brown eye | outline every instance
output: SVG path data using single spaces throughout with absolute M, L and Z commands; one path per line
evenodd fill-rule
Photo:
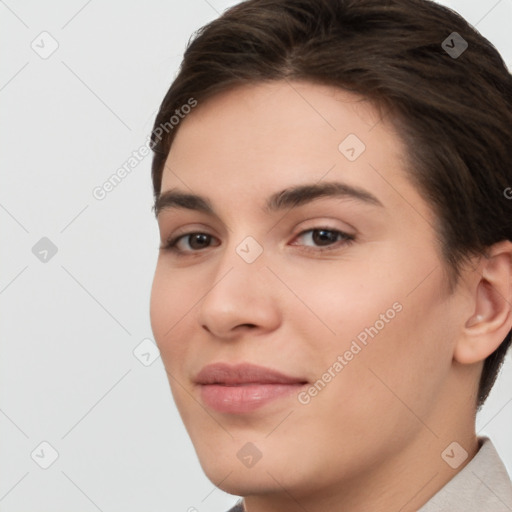
M 178 254 L 179 255 L 189 253 L 197 252 L 208 247 L 214 237 L 208 234 L 199 232 L 191 232 L 170 239 L 161 249 L 165 251 L 170 251 Z
M 190 247 L 193 249 L 202 249 L 207 246 L 209 241 L 211 240 L 211 236 L 203 233 L 196 233 L 192 234 L 186 235 L 187 240 L 188 239 Z
M 327 245 L 331 243 L 335 243 L 338 238 L 338 233 L 333 231 L 323 230 L 314 230 L 313 232 L 312 239 L 316 244 L 321 245 Z
M 339 248 L 339 247 L 350 243 L 354 241 L 355 237 L 341 231 L 328 228 L 319 227 L 303 231 L 298 235 L 298 239 L 302 238 L 313 242 L 313 245 L 303 244 L 291 244 L 294 245 L 305 245 L 307 250 L 315 250 L 315 247 L 320 248 L 315 251 L 320 253 L 322 250 L 329 250 Z

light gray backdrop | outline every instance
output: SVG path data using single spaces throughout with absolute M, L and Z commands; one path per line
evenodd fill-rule
M 128 160 L 146 143 L 156 111 L 177 70 L 183 51 L 191 33 L 236 2 L 227 0 L 70 1 L 0 0 L 0 239 L 0 345 L 0 512 L 184 511 L 217 512 L 226 510 L 237 499 L 218 490 L 204 475 L 173 403 L 162 363 L 153 344 L 149 318 L 149 297 L 159 239 L 151 207 L 150 155 L 138 161 Z M 512 0 L 456 0 L 444 3 L 459 11 L 498 47 L 508 64 L 512 66 Z M 512 473 L 512 361 L 509 355 L 505 369 L 476 425 L 479 433 L 491 436 Z M 131 170 L 115 188 L 101 195 L 98 190 L 121 165 Z

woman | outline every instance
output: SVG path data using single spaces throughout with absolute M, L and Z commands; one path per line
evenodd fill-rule
M 186 51 L 181 68 L 162 103 L 152 134 L 155 207 L 162 242 L 152 289 L 151 321 L 176 403 L 206 475 L 221 489 L 244 498 L 232 511 L 361 511 L 508 510 L 512 507 L 512 483 L 490 439 L 475 435 L 475 415 L 489 394 L 510 344 L 512 323 L 512 202 L 507 192 L 512 184 L 512 78 L 495 48 L 455 12 L 427 0 L 249 0 L 234 7 L 198 32 Z

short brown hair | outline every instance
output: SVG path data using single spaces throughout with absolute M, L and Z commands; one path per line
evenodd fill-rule
M 162 136 L 155 136 L 155 130 L 192 97 L 200 103 L 218 93 L 240 85 L 276 80 L 302 80 L 341 88 L 363 96 L 388 116 L 406 144 L 410 166 L 410 178 L 436 214 L 441 249 L 452 283 L 457 281 L 462 263 L 474 255 L 485 255 L 486 248 L 499 241 L 512 239 L 512 202 L 504 193 L 512 184 L 512 77 L 496 48 L 453 10 L 428 0 L 247 0 L 230 8 L 218 18 L 200 29 L 188 44 L 179 72 L 166 95 L 155 120 L 151 143 L 153 151 L 152 175 L 155 200 L 160 193 L 164 165 L 179 125 Z M 486 358 L 480 381 L 477 406 L 481 407 L 493 386 L 511 342 L 510 331 L 497 350 Z M 450 54 L 446 49 L 455 46 L 454 38 L 467 43 L 467 49 L 460 55 Z

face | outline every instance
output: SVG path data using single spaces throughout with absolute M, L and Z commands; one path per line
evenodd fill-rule
M 298 495 L 367 475 L 416 443 L 432 441 L 425 423 L 434 428 L 441 416 L 438 407 L 450 373 L 458 302 L 448 293 L 432 212 L 408 178 L 403 146 L 391 126 L 368 102 L 343 90 L 301 82 L 275 82 L 237 88 L 211 98 L 182 120 L 163 172 L 158 223 L 163 247 L 172 239 L 174 244 L 160 250 L 151 296 L 151 324 L 169 379 L 173 397 L 207 476 L 227 492 L 244 495 L 286 490 Z M 176 196 L 169 192 L 200 196 L 204 202 Z M 208 364 L 224 364 L 208 373 Z

